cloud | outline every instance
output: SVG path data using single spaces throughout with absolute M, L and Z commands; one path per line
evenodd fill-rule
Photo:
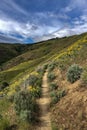
M 41 37 L 45 35 L 47 35 L 55 31 L 60 28 L 60 25 L 55 25 L 54 23 L 54 26 L 46 25 L 45 24 L 41 25 L 36 24 L 28 22 L 26 23 L 20 23 L 16 21 L 9 19 L 5 20 L 7 19 L 3 20 L 5 19 L 0 19 L 0 32 L 7 35 L 8 36 L 12 36 L 12 35 L 16 36 L 19 35 L 23 38 L 20 38 L 20 40 L 25 39 L 30 37 L 31 38 L 35 39 L 37 37 Z
M 87 11 L 86 7 L 87 3 L 87 0 L 68 0 L 67 4 L 65 5 L 58 5 L 58 8 L 61 8 L 59 9 L 55 9 L 50 11 L 51 8 L 49 7 L 46 8 L 45 5 L 47 2 L 47 0 L 44 0 L 42 3 L 41 0 L 38 0 L 38 4 L 39 9 L 34 10 L 35 7 L 30 7 L 32 8 L 30 9 L 24 8 L 23 2 L 25 3 L 25 5 L 30 3 L 30 1 L 26 0 L 25 1 L 18 2 L 15 0 L 2 0 L 4 1 L 0 3 L 0 32 L 9 37 L 17 38 L 17 39 L 25 41 L 26 39 L 30 38 L 36 40 L 34 41 L 39 41 L 46 40 L 51 38 L 67 36 L 81 33 L 87 31 Z M 41 7 L 45 9 L 42 12 Z M 29 5 L 33 5 L 33 3 L 32 3 Z M 18 4 L 21 3 L 22 2 L 22 4 Z M 34 0 L 33 1 L 35 4 Z M 27 3 L 28 1 L 29 3 Z M 43 5 L 44 3 L 44 7 Z M 52 8 L 53 9 L 53 5 Z M 40 12 L 39 10 L 40 9 Z M 33 10 L 33 11 L 30 10 Z
M 76 25 L 78 24 L 74 25 L 74 27 L 66 27 L 56 31 L 48 35 L 45 35 L 41 37 L 38 37 L 35 39 L 38 43 L 38 41 L 42 41 L 53 38 L 59 37 L 59 38 L 67 36 L 70 36 L 83 33 L 86 32 L 87 32 L 87 23 L 85 23 L 81 25 L 81 24 Z

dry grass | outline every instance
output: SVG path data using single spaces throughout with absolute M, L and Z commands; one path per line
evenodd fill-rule
M 51 114 L 52 118 L 51 116 L 52 122 L 54 122 L 55 123 L 58 129 L 59 130 L 87 130 L 87 90 L 85 87 L 84 90 L 81 86 L 81 81 L 79 80 L 76 82 L 72 84 L 71 85 L 68 81 L 67 83 L 66 77 L 64 78 L 61 73 L 59 69 L 58 71 L 56 68 L 55 72 L 57 76 L 56 82 L 57 80 L 58 82 L 58 84 L 60 88 L 61 88 L 61 87 L 66 89 L 67 91 L 67 95 L 60 100 L 52 109 Z

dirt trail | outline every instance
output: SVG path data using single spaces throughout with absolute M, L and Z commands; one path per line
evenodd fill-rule
M 50 103 L 49 90 L 47 80 L 47 73 L 49 72 L 46 71 L 43 77 L 42 88 L 42 96 L 39 100 L 39 105 L 41 110 L 40 115 L 40 124 L 38 128 L 36 129 L 39 130 L 51 130 L 51 125 L 50 118 L 49 107 Z

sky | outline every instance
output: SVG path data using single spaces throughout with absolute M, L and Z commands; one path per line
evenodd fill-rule
M 78 34 L 85 32 L 87 32 L 87 0 L 0 0 L 0 36 L 6 37 L 8 39 L 15 40 L 13 41 L 27 43 L 32 43 L 58 37 L 62 37 L 71 35 Z

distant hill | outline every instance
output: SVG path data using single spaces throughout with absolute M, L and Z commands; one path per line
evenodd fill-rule
M 14 57 L 18 56 L 19 55 L 26 52 L 28 49 L 28 47 L 31 45 L 19 44 L 14 44 L 4 43 L 0 43 L 0 65 L 3 65 L 1 64 L 13 58 Z

